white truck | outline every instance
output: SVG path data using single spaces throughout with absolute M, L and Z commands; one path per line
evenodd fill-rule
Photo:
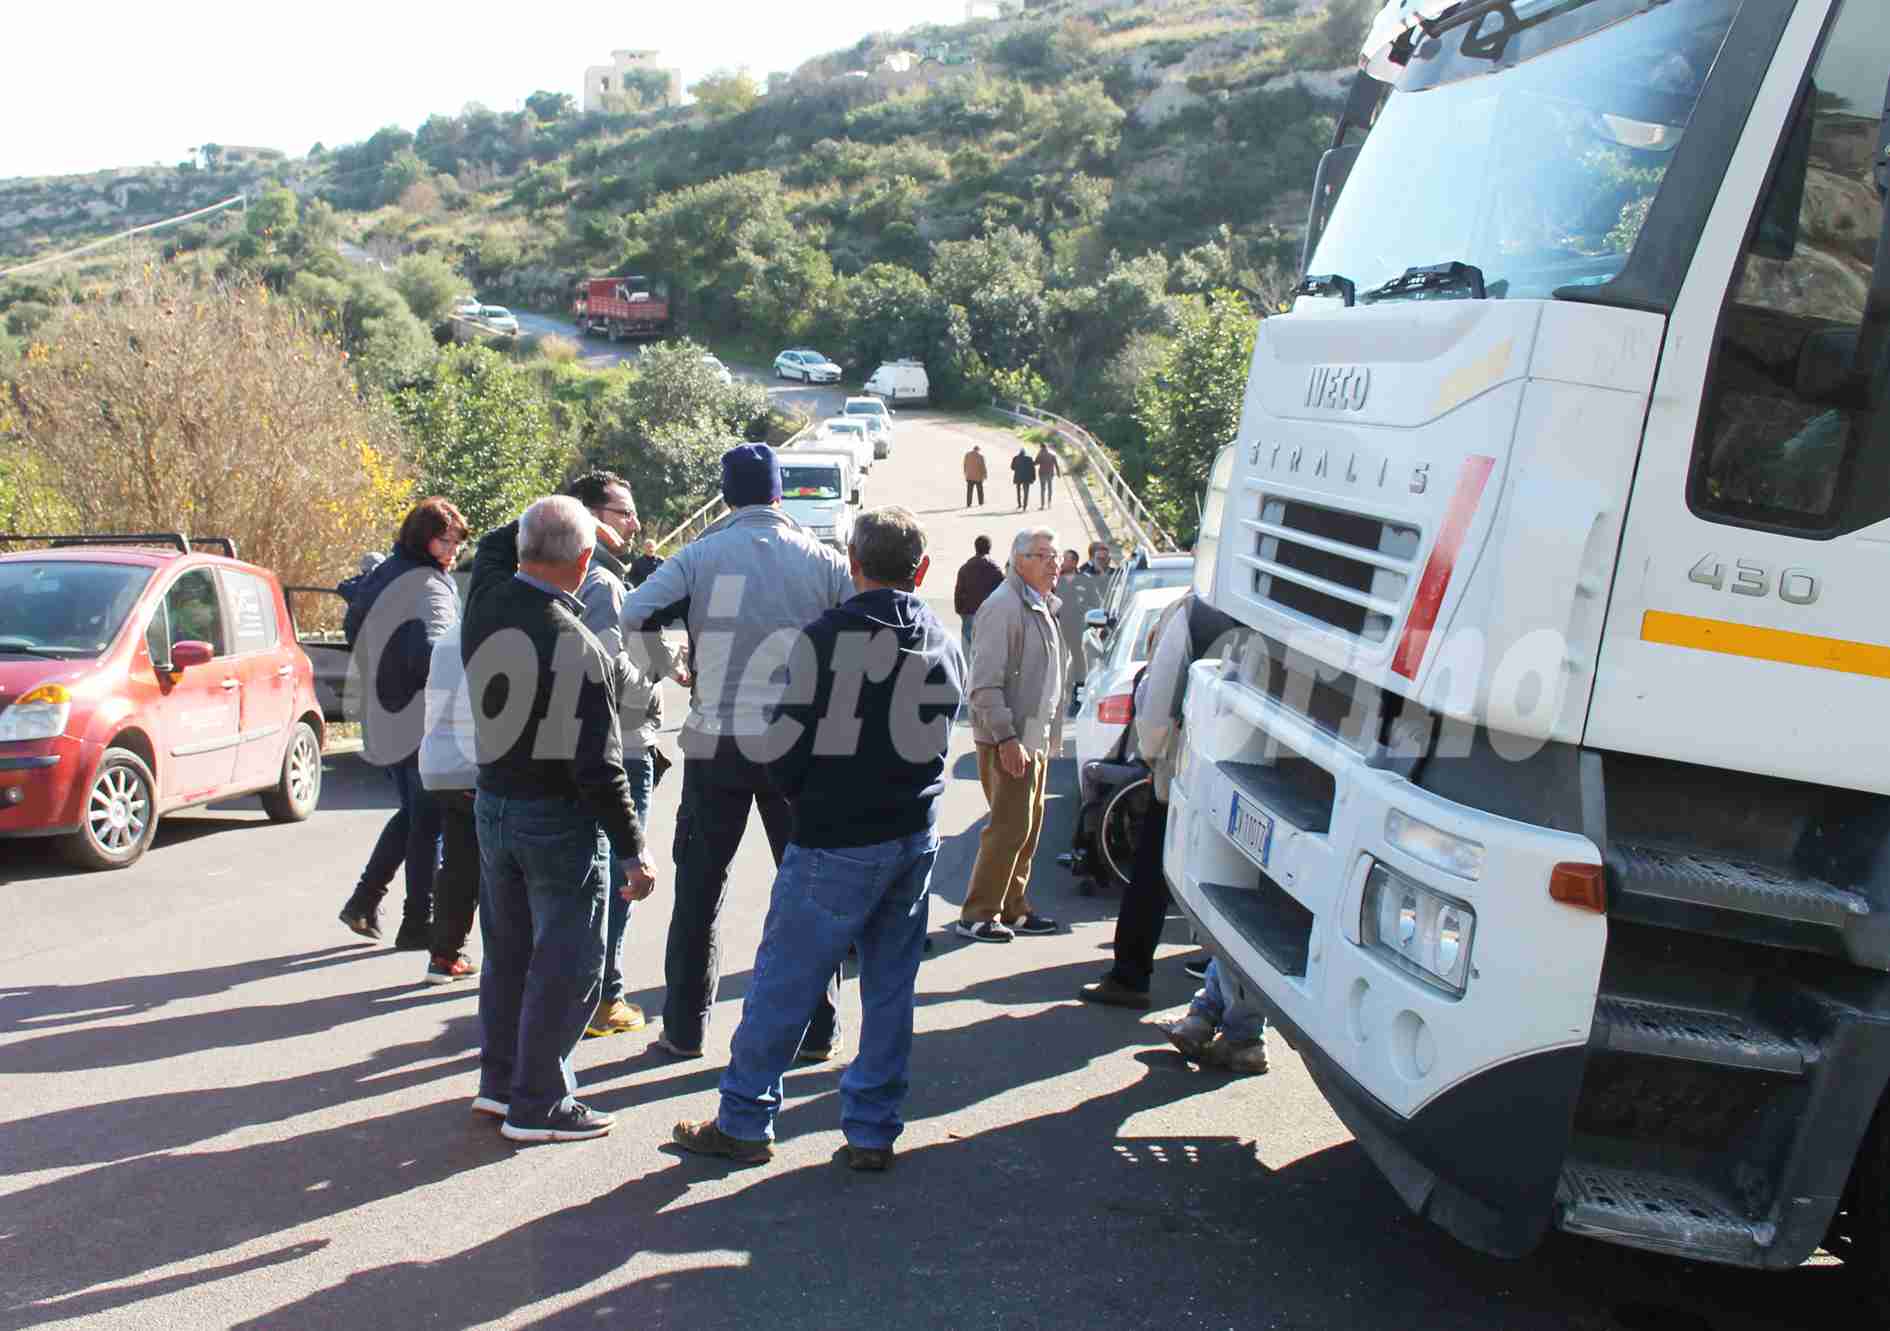
M 782 506 L 785 512 L 822 541 L 843 551 L 848 547 L 853 525 L 860 510 L 860 478 L 853 453 L 796 447 L 782 451 L 779 457 L 782 473 Z
M 1868 0 L 1398 0 L 1379 14 L 1315 193 L 1302 279 L 1290 312 L 1261 323 L 1237 438 L 1211 469 L 1194 585 L 1238 629 L 1191 669 L 1163 862 L 1176 898 L 1244 994 L 1259 994 L 1335 1109 L 1408 1206 L 1480 1250 L 1518 1256 L 1556 1229 L 1739 1267 L 1790 1268 L 1825 1246 L 1885 1288 L 1890 1256 L 1890 664 L 1890 227 L 1886 227 L 1890 6 Z

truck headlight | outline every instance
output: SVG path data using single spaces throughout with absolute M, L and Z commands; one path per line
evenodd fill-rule
M 1426 887 L 1376 861 L 1366 879 L 1359 932 L 1365 947 L 1389 958 L 1414 976 L 1457 997 L 1466 990 L 1475 930 L 1475 911 L 1469 905 Z
M 1479 843 L 1462 838 L 1414 818 L 1396 809 L 1387 812 L 1385 832 L 1386 841 L 1422 862 L 1473 882 L 1480 878 L 1485 856 L 1484 847 Z
M 40 686 L 23 695 L 0 713 L 0 742 L 40 740 L 54 738 L 64 733 L 70 714 L 71 694 L 64 686 L 50 684 Z

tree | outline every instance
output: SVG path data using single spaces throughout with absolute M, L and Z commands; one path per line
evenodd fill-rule
M 277 186 L 266 189 L 255 199 L 247 204 L 246 228 L 249 233 L 268 241 L 280 241 L 296 225 L 299 211 L 296 196 L 288 189 Z
M 722 116 L 749 111 L 760 98 L 761 90 L 756 81 L 746 68 L 734 70 L 716 70 L 689 88 L 689 92 L 701 107 L 712 116 Z
M 1214 456 L 1236 436 L 1258 321 L 1241 296 L 1226 290 L 1183 302 L 1176 335 L 1156 373 L 1143 383 L 1136 396 L 1136 418 L 1147 440 L 1139 469 L 1146 475 L 1146 497 L 1160 520 L 1187 539 L 1198 521 L 1194 503 L 1203 491 Z
M 941 242 L 934 247 L 931 284 L 942 299 L 967 311 L 974 346 L 988 363 L 999 369 L 1018 369 L 1036 362 L 1040 358 L 1046 318 L 1043 251 L 1034 236 L 1008 225 L 974 240 Z
M 574 109 L 573 99 L 568 93 L 537 90 L 524 99 L 526 107 L 539 121 L 547 123 L 558 120 L 572 113 Z
M 363 391 L 382 391 L 415 381 L 427 372 L 438 350 L 428 327 L 417 318 L 399 292 L 376 271 L 352 269 L 340 277 L 330 277 L 307 271 L 297 272 L 289 284 L 290 298 L 314 317 L 320 327 L 339 342 Z
M 423 381 L 394 393 L 394 406 L 405 428 L 425 493 L 448 496 L 460 509 L 474 530 L 483 532 L 511 521 L 534 499 L 558 488 L 572 452 L 555 427 L 548 403 L 529 370 L 485 346 L 459 346 L 444 351 Z
M 338 346 L 295 307 L 256 286 L 196 285 L 176 266 L 151 265 L 113 281 L 114 300 L 61 307 L 12 374 L 11 421 L 0 405 L 0 470 L 17 476 L 14 458 L 33 457 L 83 529 L 176 531 L 232 535 L 245 557 L 276 571 L 284 583 L 323 583 L 351 569 L 362 550 L 382 548 L 411 495 L 394 421 L 376 402 L 363 399 Z
M 444 322 L 455 301 L 468 291 L 468 285 L 449 261 L 439 253 L 407 255 L 399 261 L 394 276 L 394 285 L 416 318 L 424 325 L 432 327 Z

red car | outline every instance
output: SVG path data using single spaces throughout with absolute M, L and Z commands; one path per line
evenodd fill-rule
M 164 812 L 258 792 L 271 820 L 287 822 L 307 819 L 319 801 L 324 720 L 308 658 L 298 644 L 281 588 L 271 572 L 238 560 L 228 540 L 194 542 L 225 549 L 225 556 L 196 553 L 186 537 L 8 537 L 0 542 L 50 541 L 52 548 L 0 555 L 0 837 L 56 837 L 68 858 L 86 869 L 122 868 L 141 858 Z

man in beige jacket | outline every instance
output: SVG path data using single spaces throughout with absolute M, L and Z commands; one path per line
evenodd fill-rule
M 1051 758 L 1061 750 L 1067 658 L 1057 620 L 1058 601 L 1053 591 L 1058 571 L 1057 535 L 1048 528 L 1030 528 L 1016 534 L 1005 580 L 980 607 L 971 663 L 970 706 L 980 779 L 991 809 L 955 932 L 978 942 L 1008 943 L 1016 935 L 1056 934 L 1057 923 L 1033 910 L 1026 891 L 1043 822 L 1046 775 Z
M 974 493 L 979 507 L 984 505 L 984 483 L 988 475 L 987 463 L 979 445 L 975 444 L 963 457 L 963 473 L 966 484 L 966 508 L 971 507 Z

